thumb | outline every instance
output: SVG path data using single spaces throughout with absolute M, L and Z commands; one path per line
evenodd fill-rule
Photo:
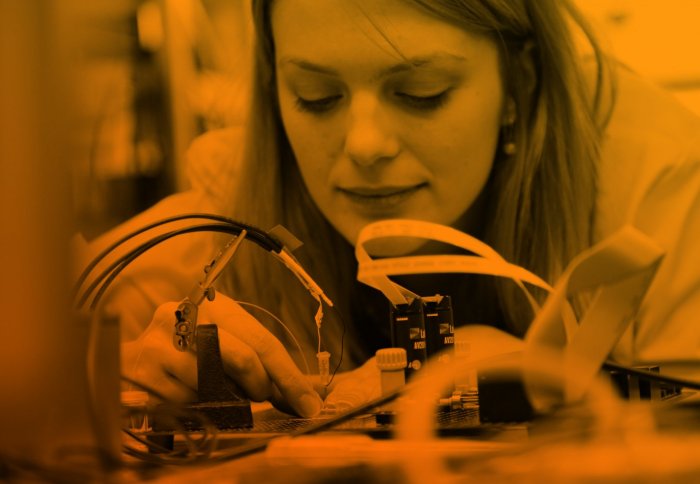
M 376 366 L 374 358 L 373 358 L 357 369 L 344 374 L 342 378 L 336 383 L 324 402 L 327 409 L 333 409 L 338 412 L 342 412 L 359 406 L 369 402 L 381 396 L 381 388 L 380 373 Z

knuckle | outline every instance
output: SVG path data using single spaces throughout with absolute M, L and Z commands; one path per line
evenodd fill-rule
M 179 303 L 173 302 L 166 302 L 168 303 L 161 304 L 156 310 L 153 317 L 153 321 L 160 321 L 169 319 L 173 319 Z
M 305 385 L 301 382 L 299 378 L 291 372 L 285 372 L 276 378 L 276 383 L 279 389 L 284 393 L 289 396 L 296 396 L 305 393 Z
M 252 345 L 256 350 L 257 353 L 263 357 L 279 351 L 283 349 L 282 344 L 270 333 L 265 330 L 261 330 L 261 331 L 252 336 Z
M 259 384 L 257 385 L 253 385 L 246 389 L 247 396 L 252 400 L 256 402 L 261 402 L 267 400 L 272 396 L 271 385 L 267 384 Z
M 258 365 L 256 364 L 258 359 L 254 351 L 248 347 L 244 347 L 235 352 L 232 358 L 235 371 L 244 374 L 248 374 L 253 373 L 257 369 Z

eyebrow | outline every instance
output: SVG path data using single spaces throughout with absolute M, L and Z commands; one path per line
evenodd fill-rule
M 413 69 L 443 62 L 455 62 L 462 63 L 467 60 L 465 57 L 445 52 L 437 52 L 428 55 L 409 58 L 402 62 L 381 71 L 376 77 L 383 78 L 393 74 L 412 70 Z M 278 62 L 279 65 L 291 64 L 301 69 L 313 72 L 334 76 L 339 76 L 339 72 L 332 68 L 320 65 L 301 58 L 293 57 L 282 57 Z

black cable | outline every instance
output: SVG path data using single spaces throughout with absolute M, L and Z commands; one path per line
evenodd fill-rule
M 120 273 L 134 260 L 148 250 L 173 237 L 184 234 L 200 232 L 217 232 L 238 235 L 240 230 L 225 224 L 205 224 L 201 225 L 192 226 L 172 231 L 153 238 L 146 242 L 140 245 L 118 259 L 100 274 L 86 290 L 78 302 L 78 307 L 82 307 L 91 294 L 104 279 L 104 282 L 93 299 L 90 308 L 94 309 L 98 301 L 111 283 L 116 277 Z
M 270 245 L 264 248 L 278 252 L 283 248 L 282 244 L 264 231 L 252 225 L 236 221 L 227 217 L 214 214 L 202 213 L 189 213 L 163 219 L 152 223 L 138 229 L 124 236 L 106 248 L 99 254 L 88 264 L 79 277 L 74 287 L 74 294 L 76 297 L 81 287 L 91 272 L 97 265 L 101 261 L 113 251 L 120 246 L 131 239 L 151 229 L 167 224 L 183 220 L 199 219 L 212 220 L 228 224 L 233 227 L 244 228 L 251 234 L 251 239 L 255 241 L 260 240 Z
M 86 302 L 90 295 L 104 279 L 108 279 L 107 287 L 114 278 L 129 264 L 139 256 L 151 248 L 173 237 L 184 234 L 199 232 L 212 232 L 227 233 L 233 235 L 238 235 L 243 230 L 238 227 L 222 223 L 217 224 L 206 224 L 191 226 L 172 231 L 153 238 L 148 241 L 143 243 L 120 257 L 101 273 L 95 279 L 79 299 L 77 304 L 78 308 L 82 307 Z M 276 251 L 278 246 L 269 242 L 267 236 L 249 232 L 245 237 L 268 251 Z M 96 307 L 96 301 L 99 297 L 96 296 L 91 305 L 92 310 Z M 104 289 L 100 289 L 99 294 L 100 298 L 106 289 L 103 284 Z
M 607 360 L 603 365 L 603 368 L 607 370 L 621 371 L 633 375 L 649 380 L 682 387 L 695 390 L 700 390 L 700 382 L 683 379 L 662 374 L 663 373 L 649 371 L 631 367 L 624 366 Z

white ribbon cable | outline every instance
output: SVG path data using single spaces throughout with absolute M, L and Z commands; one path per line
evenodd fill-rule
M 314 298 L 318 300 L 322 299 L 329 307 L 333 307 L 333 302 L 329 299 L 318 285 L 304 269 L 286 250 L 283 250 L 278 253 L 271 251 L 272 255 L 279 259 L 297 278 L 311 294 Z
M 633 320 L 663 257 L 664 251 L 645 235 L 633 227 L 627 226 L 593 247 L 582 253 L 571 262 L 555 286 L 554 291 L 549 297 L 531 325 L 525 339 L 526 360 L 534 361 L 543 347 L 563 350 L 565 381 L 564 396 L 566 401 L 575 401 L 582 396 L 617 342 Z M 562 332 L 561 312 L 569 297 L 579 292 L 597 290 L 596 294 L 573 335 L 569 339 Z
M 512 278 L 528 283 L 546 290 L 551 291 L 552 287 L 540 278 L 519 266 L 502 261 L 494 261 L 475 256 L 453 255 L 423 255 L 374 260 L 363 264 L 358 270 L 358 280 L 383 276 L 437 273 L 465 273 L 489 275 Z
M 540 278 L 523 268 L 508 262 L 494 250 L 479 240 L 449 227 L 422 221 L 395 219 L 368 224 L 360 233 L 356 245 L 356 257 L 358 261 L 358 280 L 379 290 L 395 305 L 408 303 L 415 294 L 390 280 L 388 276 L 433 273 L 469 273 L 511 278 L 521 287 L 530 300 L 536 315 L 526 335 L 526 356 L 535 361 L 542 348 L 562 350 L 564 355 L 565 397 L 567 401 L 577 400 L 584 392 L 616 343 L 634 318 L 663 257 L 664 251 L 645 235 L 636 229 L 628 226 L 574 258 L 553 288 Z M 442 242 L 473 252 L 476 256 L 443 255 L 398 257 L 373 260 L 364 247 L 369 240 L 385 237 L 412 237 Z M 568 298 L 581 292 L 594 290 L 598 291 L 587 310 L 580 325 L 576 321 Z M 544 306 L 540 309 L 523 283 L 527 283 L 551 292 Z
M 388 275 L 399 275 L 429 273 L 473 273 L 506 277 L 514 280 L 525 294 L 535 312 L 539 311 L 539 305 L 523 283 L 524 281 L 549 291 L 553 289 L 545 281 L 523 268 L 509 263 L 497 252 L 485 243 L 469 235 L 447 226 L 423 221 L 400 219 L 390 219 L 369 224 L 363 228 L 358 236 L 355 253 L 358 264 L 358 280 L 381 291 L 394 305 L 405 304 L 417 296 L 389 279 Z M 369 255 L 364 246 L 370 240 L 387 237 L 411 237 L 441 242 L 473 252 L 477 256 L 418 256 L 387 258 L 375 261 Z M 567 315 L 564 320 L 569 320 L 571 316 Z
M 410 237 L 433 240 L 456 246 L 472 252 L 485 258 L 496 260 L 505 260 L 500 254 L 483 242 L 476 238 L 451 227 L 424 221 L 403 219 L 389 219 L 369 224 L 363 228 L 358 238 L 358 245 L 362 245 L 365 241 L 385 237 Z

